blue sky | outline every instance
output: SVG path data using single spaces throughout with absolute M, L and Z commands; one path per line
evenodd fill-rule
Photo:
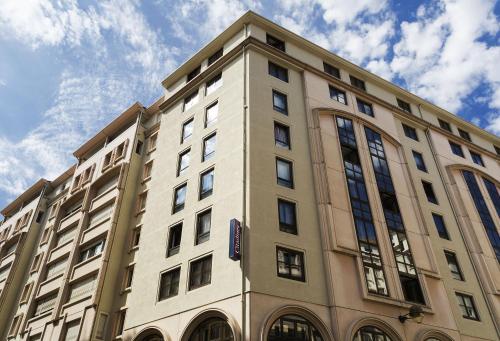
M 162 95 L 161 80 L 247 10 L 251 9 L 351 61 L 498 135 L 500 131 L 500 6 L 498 1 L 478 0 L 397 1 L 381 0 L 283 0 L 276 2 L 261 0 L 102 0 L 98 1 L 2 0 L 0 6 L 0 129 L 0 207 L 4 206 L 40 177 L 54 178 L 75 162 L 71 152 L 136 100 L 148 105 Z

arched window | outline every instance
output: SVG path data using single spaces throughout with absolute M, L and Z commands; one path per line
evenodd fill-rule
M 199 324 L 189 337 L 189 341 L 234 341 L 234 337 L 231 328 L 227 322 L 220 318 L 214 317 L 205 320 Z
M 359 329 L 354 336 L 353 341 L 393 341 L 385 332 L 376 327 L 372 326 L 364 326 Z
M 320 333 L 312 323 L 305 319 L 297 315 L 284 315 L 275 321 L 269 330 L 267 341 L 323 341 L 323 338 Z
M 164 341 L 164 339 L 160 332 L 153 328 L 154 329 L 149 329 L 140 333 L 138 337 L 134 340 L 141 341 Z
M 164 341 L 163 337 L 161 335 L 157 334 L 151 334 L 146 336 L 139 340 L 142 341 Z

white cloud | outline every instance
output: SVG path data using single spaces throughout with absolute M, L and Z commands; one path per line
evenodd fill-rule
M 498 136 L 500 136 L 500 113 L 492 113 L 494 114 L 490 114 L 487 119 L 487 124 L 485 128 L 485 129 Z

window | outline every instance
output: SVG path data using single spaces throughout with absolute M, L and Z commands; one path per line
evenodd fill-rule
M 336 67 L 329 64 L 325 62 L 323 62 L 324 70 L 324 72 L 328 73 L 328 74 L 337 78 L 340 79 L 340 70 Z
M 463 129 L 458 128 L 458 132 L 461 137 L 469 141 L 471 141 L 471 139 L 470 135 L 467 131 L 461 130 Z
M 64 273 L 64 272 L 66 268 L 68 258 L 63 258 L 63 259 L 55 261 L 55 262 L 49 264 L 47 267 L 45 279 L 46 280 L 56 277 Z
M 428 201 L 432 203 L 437 205 L 438 203 L 437 197 L 435 195 L 432 184 L 428 182 L 424 181 L 422 181 L 423 188 L 426 195 Z
M 82 250 L 80 253 L 79 258 L 79 263 L 80 263 L 95 256 L 99 255 L 103 252 L 104 248 L 105 241 L 103 239 Z
M 179 286 L 180 272 L 181 268 L 179 266 L 178 268 L 162 273 L 160 279 L 159 297 L 158 298 L 159 301 L 172 297 L 176 296 L 178 293 Z
M 32 288 L 34 283 L 32 282 L 30 282 L 26 284 L 23 289 L 20 301 L 20 304 L 26 303 L 28 300 L 31 293 Z
M 277 247 L 277 273 L 279 277 L 281 277 L 305 282 L 305 274 L 304 257 L 302 252 L 297 251 L 280 247 Z
M 311 322 L 301 316 L 295 315 L 284 315 L 275 321 L 269 330 L 267 339 L 265 340 L 272 341 L 305 340 L 318 341 L 324 341 L 324 340 L 321 334 Z
M 453 278 L 457 280 L 464 281 L 464 278 L 458 263 L 457 258 L 455 253 L 448 251 L 444 251 L 445 256 L 451 273 Z
M 274 123 L 274 128 L 275 142 L 276 146 L 282 147 L 285 148 L 290 149 L 290 130 L 288 126 L 275 122 Z
M 208 209 L 198 214 L 197 216 L 196 233 L 197 231 L 196 238 L 196 245 L 200 244 L 209 240 L 210 236 L 211 224 L 211 209 Z
M 482 158 L 480 154 L 477 153 L 470 150 L 469 150 L 472 160 L 474 163 L 483 167 L 485 166 Z
M 200 179 L 199 198 L 200 200 L 205 198 L 211 195 L 213 191 L 214 172 L 213 168 L 204 172 L 200 175 Z
M 111 151 L 107 153 L 104 158 L 102 167 L 102 171 L 106 170 L 108 168 L 112 165 L 113 155 L 113 151 Z
M 89 228 L 96 226 L 106 220 L 110 217 L 113 209 L 113 204 L 110 204 L 106 206 L 93 211 L 90 213 L 89 220 L 88 224 Z
M 384 331 L 374 326 L 368 325 L 360 328 L 356 333 L 353 339 L 353 341 L 366 341 L 370 340 L 383 341 L 393 341 Z
M 38 316 L 44 313 L 51 311 L 54 307 L 56 302 L 57 294 L 55 294 L 50 296 L 37 300 L 39 301 L 36 301 L 33 317 Z
M 211 283 L 212 258 L 211 255 L 192 262 L 190 265 L 189 282 L 189 290 L 191 290 L 207 285 Z
M 196 327 L 189 337 L 189 340 L 194 341 L 231 341 L 235 340 L 233 333 L 230 326 L 227 321 L 219 317 L 211 317 L 204 320 L 199 324 Z
M 155 150 L 156 148 L 158 136 L 158 133 L 156 132 L 150 136 L 148 140 L 148 152 L 151 152 Z
M 35 220 L 36 223 L 40 223 L 42 220 L 44 215 L 44 211 L 39 211 Z
M 117 336 L 122 335 L 124 327 L 124 324 L 126 316 L 126 310 L 122 310 L 117 313 L 117 319 L 115 327 L 115 336 Z
M 492 202 L 496 210 L 499 217 L 500 217 L 500 196 L 498 192 L 497 188 L 495 184 L 489 180 L 483 177 L 483 181 Z
M 13 320 L 8 333 L 8 337 L 15 337 L 17 334 L 19 330 L 20 325 L 23 317 L 23 313 L 19 315 L 15 316 Z
M 452 153 L 463 158 L 464 158 L 464 154 L 461 146 L 460 145 L 455 143 L 451 141 L 449 141 L 450 147 L 452 151 Z
M 351 75 L 349 76 L 351 85 L 364 91 L 366 91 L 366 89 L 365 82 L 362 80 Z
M 134 270 L 134 265 L 131 265 L 126 268 L 126 273 L 124 285 L 124 289 L 128 289 L 131 288 L 133 278 Z
M 417 169 L 418 169 L 424 172 L 427 172 L 427 169 L 424 161 L 423 156 L 421 153 L 414 151 L 412 151 L 412 152 L 415 162 Z
M 137 209 L 137 214 L 144 212 L 146 207 L 147 197 L 147 192 L 142 192 L 144 193 L 139 194 L 138 198 Z
M 285 42 L 269 34 L 266 34 L 266 43 L 271 46 L 280 50 L 284 52 L 286 52 L 285 47 Z
M 218 102 L 216 102 L 207 107 L 205 114 L 205 127 L 207 127 L 217 122 L 218 114 Z
M 398 107 L 405 111 L 409 113 L 412 113 L 410 104 L 409 103 L 402 100 L 398 98 L 397 97 L 397 101 Z
M 406 137 L 410 138 L 416 141 L 419 141 L 416 129 L 407 125 L 403 124 L 402 124 L 404 132 Z
M 287 95 L 286 97 L 286 95 L 275 90 L 273 90 L 273 109 L 283 114 L 288 115 Z
M 42 260 L 43 253 L 40 253 L 36 255 L 34 259 L 31 267 L 30 272 L 37 272 L 41 264 Z
M 448 131 L 451 132 L 452 132 L 452 131 L 451 127 L 449 123 L 440 119 L 438 119 L 439 126 L 443 129 Z
M 223 49 L 221 48 L 208 58 L 208 61 L 207 66 L 209 66 L 215 62 L 217 60 L 222 57 L 223 53 Z
M 131 242 L 130 247 L 133 248 L 138 247 L 139 245 L 141 232 L 141 228 L 140 226 L 133 228 Z
M 191 81 L 193 79 L 198 75 L 200 74 L 201 69 L 201 65 L 199 65 L 187 75 L 187 82 Z
M 215 155 L 216 139 L 216 134 L 214 133 L 204 139 L 203 142 L 203 152 L 202 161 L 205 161 L 211 158 Z
M 199 98 L 198 93 L 198 88 L 196 91 L 187 96 L 184 100 L 184 111 L 186 111 L 193 107 L 194 105 L 198 103 Z
M 153 165 L 153 160 L 151 160 L 146 163 L 145 164 L 143 168 L 143 181 L 147 180 L 151 178 L 152 169 Z
M 288 82 L 288 70 L 285 68 L 273 63 L 269 61 L 268 64 L 268 74 L 279 79 L 285 82 Z
M 42 233 L 41 239 L 40 241 L 40 245 L 47 243 L 50 235 L 51 228 L 45 228 Z
M 191 119 L 187 121 L 183 124 L 182 129 L 181 143 L 182 143 L 192 136 L 193 130 L 193 124 L 194 120 L 192 117 Z
M 73 239 L 74 236 L 76 232 L 76 225 L 72 225 L 74 226 L 67 229 L 58 235 L 56 245 L 56 247 L 58 247 Z
M 296 208 L 296 204 L 282 199 L 278 199 L 278 206 L 279 226 L 281 231 L 293 234 L 297 234 Z
M 178 253 L 180 249 L 181 240 L 182 236 L 182 228 L 183 224 L 182 223 L 178 223 L 170 228 L 169 235 L 168 243 L 167 256 L 168 257 L 172 256 Z
M 142 154 L 143 142 L 140 140 L 138 140 L 136 145 L 135 152 L 136 154 L 140 155 Z
M 366 102 L 356 98 L 357 102 L 358 111 L 365 114 L 373 117 L 374 115 L 372 105 Z
M 441 238 L 449 240 L 450 239 L 444 220 L 443 216 L 440 215 L 436 213 L 432 213 L 433 220 L 437 230 L 440 237 Z
M 100 312 L 102 313 L 99 313 L 98 321 L 96 325 L 96 339 L 102 340 L 104 339 L 104 335 L 107 328 L 108 316 L 108 314 L 106 313 Z
M 183 174 L 188 168 L 190 163 L 190 149 L 188 149 L 179 154 L 178 159 L 177 172 L 177 176 L 179 176 Z
M 456 294 L 460 309 L 461 309 L 463 318 L 475 320 L 479 321 L 479 316 L 476 309 L 473 299 L 473 297 L 465 294 L 457 293 Z
M 116 147 L 114 155 L 114 162 L 116 162 L 120 159 L 124 158 L 126 154 L 128 144 L 128 140 L 127 140 L 123 142 Z M 85 176 L 87 175 L 85 173 L 84 175 L 84 182 L 87 181 Z
M 329 87 L 330 97 L 335 100 L 343 104 L 347 105 L 346 93 L 345 92 L 330 85 Z
M 222 74 L 223 73 L 219 73 L 211 79 L 206 83 L 206 96 L 207 96 L 214 92 L 223 85 Z
M 68 302 L 77 300 L 79 298 L 91 296 L 95 289 L 97 284 L 97 275 L 85 278 L 77 283 L 71 285 L 69 291 Z
M 290 188 L 294 188 L 292 163 L 289 161 L 280 158 L 276 158 L 276 164 L 277 182 L 279 185 Z
M 187 188 L 187 184 L 185 183 L 174 189 L 174 198 L 173 213 L 175 213 L 183 209 L 185 204 L 186 194 Z
M 494 146 L 494 147 L 496 154 L 500 156 L 500 147 L 499 147 L 495 145 Z

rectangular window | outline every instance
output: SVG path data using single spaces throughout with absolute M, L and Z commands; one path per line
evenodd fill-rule
M 136 154 L 141 155 L 142 153 L 143 146 L 143 142 L 140 140 L 138 140 L 136 145 L 135 152 Z
M 173 213 L 174 213 L 178 212 L 184 208 L 185 204 L 186 194 L 187 189 L 187 185 L 186 183 L 182 185 L 181 185 L 174 190 L 174 198 Z
M 462 273 L 455 253 L 448 251 L 444 251 L 445 256 L 452 276 L 455 279 L 460 281 L 464 281 L 464 278 Z
M 192 136 L 193 130 L 193 126 L 194 120 L 192 117 L 191 119 L 187 121 L 183 124 L 182 129 L 181 143 L 185 142 L 188 138 Z
M 440 119 L 438 119 L 439 126 L 443 129 L 448 131 L 451 132 L 452 132 L 452 131 L 451 127 L 449 123 Z
M 42 220 L 44 215 L 44 211 L 39 211 L 35 220 L 36 223 L 40 223 Z
M 34 283 L 32 282 L 30 282 L 26 284 L 23 289 L 20 301 L 20 304 L 23 304 L 27 302 L 31 293 L 32 288 Z
M 455 143 L 451 141 L 449 141 L 450 147 L 452 151 L 452 153 L 463 158 L 464 158 L 464 154 L 461 145 Z
M 124 158 L 126 154 L 128 144 L 128 140 L 127 140 L 123 142 L 116 147 L 114 155 L 114 162 L 116 162 L 120 159 Z M 84 176 L 84 181 L 85 183 L 86 179 Z M 86 174 L 83 175 L 86 176 Z
M 215 155 L 216 141 L 216 134 L 214 133 L 204 139 L 203 142 L 203 149 L 202 162 L 208 160 L 214 156 Z
M 397 101 L 398 107 L 405 111 L 409 113 L 412 113 L 410 104 L 409 103 L 402 100 L 398 98 L 397 97 Z
M 484 163 L 482 158 L 480 154 L 477 153 L 470 150 L 469 150 L 472 160 L 474 163 L 483 167 L 484 167 Z
M 217 60 L 222 57 L 223 53 L 223 49 L 221 48 L 209 57 L 208 60 L 207 66 L 209 66 L 215 62 Z
M 357 103 L 358 111 L 365 114 L 373 117 L 374 116 L 372 104 L 366 102 L 359 99 L 356 99 Z
M 496 186 L 493 182 L 483 177 L 483 181 L 494 207 L 495 207 L 497 213 L 500 218 L 500 196 Z
M 124 285 L 124 289 L 126 289 L 131 288 L 134 272 L 134 265 L 130 265 L 130 266 L 126 268 L 126 275 Z
M 494 147 L 496 154 L 500 156 L 500 147 L 499 147 L 495 145 L 494 146 Z
M 412 152 L 415 162 L 417 169 L 418 169 L 424 172 L 427 172 L 427 169 L 424 161 L 423 156 L 421 153 L 414 151 L 412 151 Z
M 139 246 L 141 231 L 141 226 L 134 228 L 132 232 L 131 242 L 130 247 L 133 248 L 137 247 Z
M 52 310 L 54 307 L 56 302 L 57 294 L 55 294 L 38 300 L 36 302 L 33 317 L 38 316 L 42 314 Z
M 156 148 L 158 136 L 158 134 L 159 133 L 155 132 L 148 138 L 148 152 L 151 152 L 155 150 Z
M 305 275 L 304 256 L 302 252 L 297 251 L 280 247 L 277 247 L 276 251 L 277 253 L 277 273 L 279 277 L 305 282 Z
M 284 52 L 286 52 L 285 47 L 285 42 L 269 34 L 266 34 L 266 43 L 271 46 L 280 50 Z
M 104 248 L 105 241 L 103 239 L 82 250 L 80 253 L 79 258 L 79 263 L 83 262 L 92 257 L 99 255 L 103 252 Z
M 196 238 L 196 245 L 200 244 L 209 240 L 210 236 L 211 224 L 211 209 L 209 209 L 202 212 L 197 215 Z
M 89 214 L 89 216 L 88 228 L 90 228 L 98 225 L 106 220 L 108 220 L 112 213 L 113 209 L 113 204 L 98 209 L 93 211 Z
M 126 316 L 126 310 L 122 310 L 117 313 L 117 319 L 115 327 L 115 336 L 117 336 L 122 335 L 124 327 L 124 324 Z
M 211 79 L 206 83 L 206 96 L 210 95 L 211 94 L 221 87 L 223 85 L 222 74 L 223 73 L 219 73 Z
M 350 76 L 350 83 L 355 87 L 364 91 L 366 91 L 366 89 L 365 82 L 362 80 L 351 75 Z
M 198 75 L 200 74 L 201 69 L 201 65 L 199 65 L 187 75 L 187 82 L 191 81 L 193 79 Z
M 177 176 L 179 176 L 183 174 L 188 169 L 190 162 L 190 149 L 188 149 L 179 154 L 178 159 L 177 172 Z
M 188 111 L 191 108 L 198 103 L 199 99 L 198 92 L 198 88 L 196 91 L 187 96 L 184 100 L 184 111 Z
M 151 160 L 146 163 L 145 164 L 143 168 L 143 181 L 150 179 L 152 171 L 153 161 L 154 160 Z
M 19 315 L 15 316 L 13 320 L 8 333 L 8 337 L 15 337 L 17 334 L 19 330 L 20 325 L 23 317 L 23 313 Z
M 440 215 L 435 213 L 432 213 L 433 220 L 437 230 L 440 237 L 440 238 L 450 240 L 450 239 L 444 220 L 443 216 Z
M 324 70 L 324 72 L 328 73 L 330 75 L 339 79 L 340 79 L 340 70 L 336 67 L 329 64 L 325 62 L 323 62 Z
M 42 260 L 43 253 L 40 253 L 36 255 L 34 259 L 31 267 L 30 272 L 37 272 L 41 264 Z
M 209 196 L 213 193 L 214 171 L 213 168 L 204 172 L 200 175 L 200 179 L 199 198 L 200 200 L 205 198 Z
M 218 102 L 216 102 L 207 107 L 207 108 L 205 112 L 205 127 L 211 126 L 211 125 L 216 123 L 217 122 L 218 114 Z
M 63 340 L 66 341 L 76 341 L 79 339 L 80 321 L 79 319 L 77 320 L 66 323 L 64 328 L 65 328 L 64 336 Z
M 57 261 L 49 264 L 47 267 L 45 280 L 47 280 L 63 274 L 66 268 L 67 262 L 67 258 L 63 258 L 63 259 Z
M 189 290 L 191 290 L 207 285 L 211 283 L 212 258 L 212 255 L 211 255 L 195 261 L 190 264 L 189 281 Z
M 283 114 L 288 115 L 287 95 L 286 97 L 286 95 L 275 90 L 274 89 L 272 93 L 273 95 L 273 109 Z
M 461 137 L 469 141 L 471 141 L 471 139 L 470 135 L 467 131 L 461 130 L 463 129 L 458 128 L 458 132 Z
M 50 235 L 51 229 L 52 228 L 47 228 L 43 230 L 42 235 L 40 242 L 40 245 L 47 243 Z
M 147 199 L 147 192 L 142 192 L 144 193 L 139 194 L 138 198 L 137 207 L 137 213 L 135 214 L 143 213 L 141 212 L 145 211 Z
M 294 189 L 293 175 L 293 171 L 292 162 L 280 158 L 276 158 L 276 164 L 277 182 L 279 185 L 290 188 Z
M 278 209 L 279 223 L 280 231 L 293 234 L 297 234 L 296 206 L 296 204 L 282 199 L 278 199 Z
M 268 64 L 268 71 L 269 75 L 270 75 L 281 80 L 285 82 L 288 82 L 288 71 L 287 69 L 269 61 Z
M 275 122 L 274 123 L 274 128 L 275 142 L 276 146 L 282 147 L 285 148 L 290 149 L 290 130 L 288 126 Z
M 330 85 L 329 88 L 330 95 L 331 99 L 333 99 L 343 104 L 347 105 L 346 92 L 334 87 Z
M 402 124 L 404 132 L 406 137 L 410 138 L 416 141 L 419 141 L 416 129 L 407 125 L 403 124 Z
M 180 272 L 181 268 L 179 266 L 178 268 L 162 273 L 160 279 L 159 297 L 158 298 L 159 301 L 178 295 Z
M 180 247 L 182 235 L 182 228 L 183 224 L 182 223 L 178 223 L 170 228 L 169 233 L 168 245 L 167 256 L 168 257 L 172 256 L 176 254 L 180 251 Z
M 428 182 L 424 181 L 422 181 L 422 185 L 428 201 L 431 203 L 436 204 L 437 206 L 438 202 L 437 198 L 435 195 L 432 184 Z
M 92 277 L 88 277 L 82 280 L 77 283 L 71 285 L 69 291 L 69 296 L 68 301 L 74 301 L 80 298 L 87 296 L 91 296 L 94 291 L 95 288 L 97 283 L 97 278 L 98 277 L 94 276 Z
M 459 306 L 462 312 L 462 317 L 468 319 L 475 320 L 479 321 L 479 316 L 476 309 L 473 299 L 473 297 L 465 294 L 457 293 L 456 294 L 458 300 Z

